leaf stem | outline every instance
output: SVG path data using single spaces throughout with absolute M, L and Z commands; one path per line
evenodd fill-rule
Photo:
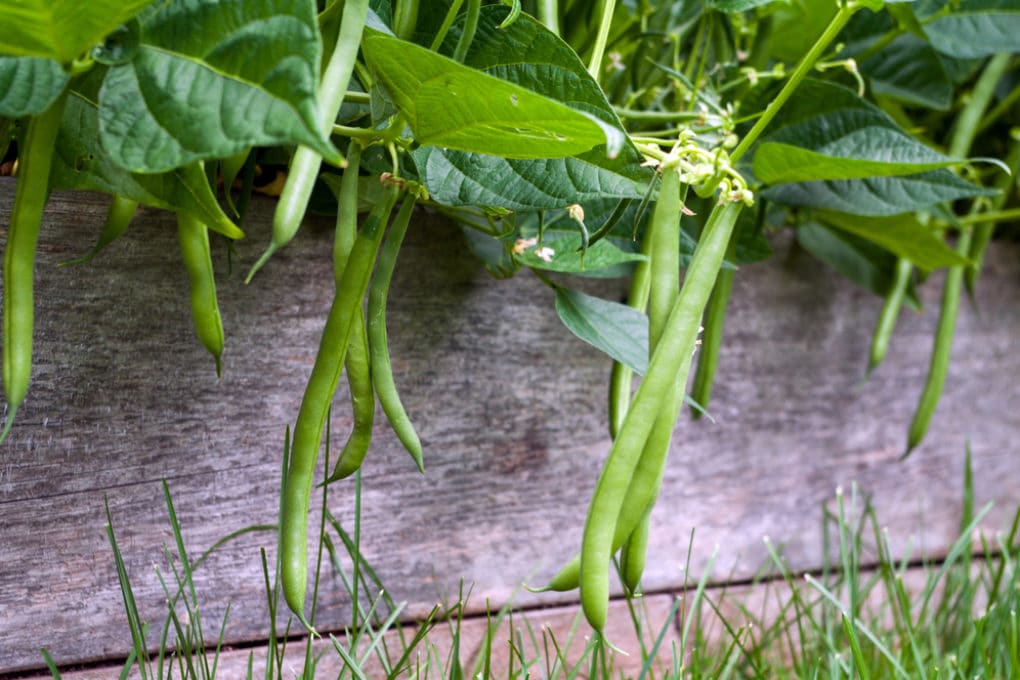
M 598 82 L 603 58 L 608 39 L 616 4 L 615 0 L 603 0 L 602 9 L 602 13 L 599 25 L 599 30 L 588 67 L 589 74 Z
M 762 115 L 730 156 L 733 164 L 751 147 L 804 79 L 829 45 L 837 36 L 852 16 L 863 5 L 848 3 L 840 8 L 828 26 L 806 55 L 802 59 L 780 92 L 769 104 Z
M 992 222 L 998 222 L 1012 220 L 1020 220 L 1020 208 L 1014 208 L 1003 210 L 986 212 L 966 215 L 957 218 L 959 223 L 963 225 L 971 225 Z
M 559 13 L 558 0 L 539 0 L 537 11 L 538 17 L 541 23 L 546 26 L 549 30 L 557 35 L 560 35 L 559 20 Z

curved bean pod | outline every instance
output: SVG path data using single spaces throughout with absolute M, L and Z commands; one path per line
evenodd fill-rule
M 897 258 L 893 282 L 885 300 L 874 331 L 870 348 L 867 372 L 869 374 L 882 362 L 886 354 L 913 271 L 913 264 L 904 258 Z
M 907 449 L 900 459 L 905 459 L 920 443 L 926 434 L 942 393 L 949 366 L 965 266 L 951 266 L 947 271 L 944 283 L 939 320 L 934 340 L 927 378 L 908 431 Z M 965 257 L 969 251 L 972 233 L 968 230 L 961 233 L 955 251 Z
M 319 124 L 321 131 L 328 135 L 337 116 L 353 72 L 367 15 L 369 0 L 345 0 L 337 41 L 322 78 L 319 90 Z M 321 166 L 322 157 L 308 147 L 298 146 L 290 165 L 287 180 L 275 211 L 271 244 L 249 272 L 245 280 L 249 282 L 254 275 L 276 251 L 285 246 L 295 235 L 304 217 L 313 188 Z
M 360 468 L 367 454 L 372 438 L 375 415 L 375 399 L 363 310 L 357 310 L 354 316 L 345 367 L 352 403 L 353 425 L 348 438 L 326 483 L 330 483 L 350 476 Z
M 82 264 L 91 260 L 107 246 L 121 236 L 128 228 L 138 207 L 138 202 L 121 195 L 113 195 L 108 211 L 107 216 L 97 241 L 93 248 L 83 256 L 61 263 L 62 266 Z
M 0 442 L 6 439 L 19 407 L 26 397 L 31 377 L 34 319 L 34 264 L 42 216 L 48 197 L 50 167 L 66 99 L 66 91 L 60 95 L 48 110 L 30 120 L 19 157 L 18 178 L 4 253 L 3 377 L 7 406 L 6 422 L 0 435 Z
M 380 404 L 395 433 L 416 464 L 420 472 L 424 472 L 423 452 L 420 439 L 401 402 L 393 375 L 389 354 L 386 324 L 386 307 L 388 292 L 398 255 L 414 209 L 415 197 L 408 195 L 401 206 L 379 255 L 376 269 L 368 295 L 367 328 L 372 381 Z
M 728 302 L 732 289 L 735 272 L 731 269 L 722 269 L 719 274 L 709 300 L 704 316 L 702 340 L 690 396 L 703 410 L 708 408 L 714 381 L 714 377 L 718 364 Z M 702 411 L 692 406 L 691 414 L 694 419 L 701 418 Z
M 336 291 L 321 339 L 315 362 L 302 400 L 294 430 L 290 461 L 284 486 L 283 513 L 280 530 L 281 577 L 286 601 L 301 623 L 310 628 L 303 613 L 307 590 L 307 521 L 313 477 L 327 414 L 338 384 L 357 310 L 362 304 L 388 217 L 397 199 L 398 190 L 391 187 L 366 219 L 356 240 Z
M 639 592 L 647 555 L 647 548 L 650 531 L 650 523 L 651 507 L 649 507 L 636 527 L 627 539 L 621 549 L 619 568 L 621 580 L 628 594 L 635 595 Z
M 215 281 L 211 256 L 208 230 L 204 222 L 190 213 L 177 212 L 178 239 L 184 265 L 189 278 L 191 307 L 195 331 L 201 343 L 214 358 L 217 377 L 221 376 L 221 359 L 224 346 L 224 335 L 221 317 L 218 306 Z
M 326 483 L 333 482 L 351 475 L 359 469 L 364 460 L 371 442 L 375 415 L 375 397 L 372 383 L 368 344 L 363 310 L 359 309 L 355 314 L 345 367 L 352 403 L 353 427 L 334 468 Z M 357 236 L 358 179 L 360 170 L 361 146 L 355 142 L 350 145 L 348 155 L 348 166 L 343 173 L 338 194 L 338 209 L 333 253 L 335 286 L 339 287 Z

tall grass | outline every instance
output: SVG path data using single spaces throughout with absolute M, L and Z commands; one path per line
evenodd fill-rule
M 279 564 L 271 566 L 261 552 L 269 623 L 263 660 L 249 651 L 244 677 L 287 678 L 337 677 L 342 678 L 638 678 L 791 678 L 802 679 L 875 678 L 1020 679 L 1020 573 L 1018 569 L 1020 508 L 1007 532 L 993 537 L 975 534 L 990 505 L 975 511 L 969 450 L 964 470 L 963 507 L 958 538 L 941 559 L 894 559 L 888 536 L 869 501 L 853 488 L 848 497 L 837 491 L 834 511 L 825 514 L 824 555 L 835 555 L 815 574 L 798 575 L 789 568 L 778 548 L 766 539 L 771 560 L 753 585 L 741 588 L 710 588 L 711 565 L 656 618 L 640 595 L 616 603 L 616 630 L 627 626 L 637 642 L 628 657 L 590 633 L 579 614 L 568 627 L 536 626 L 540 613 L 487 608 L 483 623 L 466 618 L 471 593 L 462 586 L 453 602 L 436 606 L 422 621 L 409 627 L 399 623 L 403 606 L 393 600 L 360 550 L 360 476 L 355 482 L 355 520 L 350 532 L 327 510 L 328 488 L 323 490 L 323 510 L 313 598 L 318 594 L 319 575 L 327 570 L 341 582 L 353 603 L 350 624 L 313 644 L 288 643 L 296 632 L 289 622 L 279 631 L 276 624 L 281 608 L 278 585 Z M 149 649 L 149 629 L 137 607 L 109 509 L 107 530 L 133 646 L 119 677 L 210 679 L 242 677 L 236 664 L 224 671 L 220 665 L 227 616 L 216 622 L 203 621 L 193 574 L 214 550 L 245 532 L 275 529 L 257 525 L 225 538 L 191 562 L 167 485 L 164 492 L 175 549 L 166 548 L 167 573 L 156 572 L 168 602 L 156 647 Z M 468 644 L 467 630 L 482 625 L 481 642 Z M 61 676 L 46 650 L 43 656 L 55 679 Z

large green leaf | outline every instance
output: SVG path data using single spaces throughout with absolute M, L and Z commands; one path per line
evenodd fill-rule
M 526 160 L 508 159 L 487 155 L 445 150 L 434 147 L 421 147 L 413 153 L 422 181 L 428 189 L 433 200 L 446 205 L 477 205 L 496 206 L 512 210 L 527 210 L 560 208 L 576 203 L 583 205 L 588 201 L 607 197 L 640 198 L 644 191 L 642 183 L 632 175 L 630 165 L 622 161 L 615 170 L 589 161 L 587 157 Z
M 929 43 L 909 33 L 900 36 L 861 64 L 861 71 L 867 77 L 873 93 L 892 97 L 911 105 L 946 111 L 952 103 L 953 85 L 939 56 Z
M 51 170 L 51 183 L 57 189 L 86 189 L 121 195 L 150 206 L 172 210 L 182 210 L 199 216 L 209 228 L 231 238 L 240 238 L 244 235 L 222 211 L 200 166 L 194 164 L 160 174 L 132 174 L 114 163 L 99 145 L 97 104 L 86 93 L 72 91 L 67 101 Z
M 641 165 L 643 158 L 628 140 L 618 156 L 610 159 L 603 145 L 574 157 L 532 160 L 511 159 L 424 146 L 414 153 L 419 171 L 434 200 L 449 205 L 490 205 L 515 210 L 560 208 L 573 203 L 585 204 L 599 198 L 637 198 L 643 195 L 645 184 L 653 173 Z M 590 114 L 623 133 L 622 125 L 601 89 L 573 50 L 557 36 L 531 17 L 523 15 L 507 28 L 499 28 L 508 11 L 506 7 L 494 5 L 482 8 L 475 36 L 465 59 L 465 64 Z M 463 28 L 457 23 L 440 49 L 451 54 Z
M 780 129 L 759 145 L 753 158 L 753 171 L 757 178 L 768 183 L 792 182 L 904 175 L 952 166 L 964 161 L 950 158 L 922 144 L 899 128 L 890 118 L 880 111 L 861 108 L 829 112 Z
M 950 12 L 934 16 L 940 5 L 948 3 L 926 3 L 926 14 L 933 14 L 934 19 L 924 25 L 924 30 L 934 48 L 940 52 L 954 57 L 969 58 L 983 57 L 998 53 L 1020 51 L 1020 5 L 1014 0 L 963 0 L 954 3 Z
M 100 132 L 104 146 L 116 162 L 135 172 L 161 172 L 202 160 L 231 156 L 250 146 L 301 144 L 311 147 L 335 163 L 341 157 L 318 127 L 316 95 L 321 47 L 313 1 L 265 0 L 255 3 L 242 0 L 177 0 L 159 5 L 141 16 L 143 43 L 130 61 L 110 69 L 100 93 Z
M 418 142 L 464 151 L 514 158 L 547 158 L 569 156 L 585 152 L 600 144 L 607 144 L 613 156 L 623 145 L 624 137 L 620 131 L 590 114 L 583 113 L 522 87 L 483 73 L 409 42 L 399 40 L 373 30 L 366 30 L 361 49 L 368 64 L 408 122 Z
M 0 56 L 0 116 L 15 117 L 39 114 L 47 110 L 68 83 L 69 77 L 59 62 L 45 58 Z
M 48 58 L 62 64 L 70 63 L 98 43 L 109 33 L 135 15 L 153 0 L 4 0 L 0 5 L 0 54 Z
M 997 191 L 982 187 L 961 178 L 949 170 L 942 169 L 905 176 L 807 182 L 774 185 L 762 191 L 761 195 L 769 200 L 788 205 L 822 208 L 856 215 L 871 216 L 885 216 L 925 209 L 933 205 L 968 197 L 996 195 Z
M 866 218 L 837 213 L 823 213 L 818 216 L 827 223 L 878 245 L 902 258 L 909 260 L 920 269 L 930 271 L 943 267 L 968 264 L 967 260 L 945 244 L 930 228 L 923 225 L 911 214 L 880 218 Z
M 648 324 L 646 315 L 626 305 L 609 301 L 566 288 L 556 287 L 556 310 L 563 322 L 576 336 L 607 354 L 615 360 L 633 369 L 636 373 L 643 374 L 647 367 L 648 357 Z

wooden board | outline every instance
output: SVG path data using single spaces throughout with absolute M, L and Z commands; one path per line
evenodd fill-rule
M 172 215 L 144 210 L 127 235 L 89 265 L 62 268 L 56 264 L 89 249 L 105 213 L 105 199 L 91 194 L 58 194 L 47 211 L 37 262 L 36 356 L 32 387 L 10 438 L 0 449 L 0 673 L 41 666 L 38 647 L 46 645 L 60 664 L 124 657 L 129 645 L 112 558 L 104 534 L 106 495 L 145 619 L 161 621 L 163 598 L 153 569 L 170 539 L 159 480 L 167 479 L 192 556 L 241 526 L 275 522 L 284 427 L 295 415 L 332 293 L 329 223 L 315 220 L 246 287 L 242 275 L 267 242 L 272 205 L 259 203 L 228 275 L 225 247 L 215 250 L 228 341 L 221 381 L 191 331 L 184 274 L 178 262 Z M 978 501 L 998 500 L 988 526 L 996 529 L 1020 498 L 1020 467 L 1015 464 L 1020 365 L 1020 248 L 1004 245 L 991 253 L 979 294 L 981 314 L 964 304 L 946 394 L 926 443 L 905 463 L 896 462 L 926 367 L 939 291 L 937 274 L 922 291 L 930 311 L 903 316 L 887 364 L 861 386 L 868 341 L 880 301 L 840 280 L 781 237 L 776 258 L 738 273 L 712 409 L 717 422 L 681 420 L 653 527 L 646 588 L 665 593 L 680 584 L 690 531 L 697 528 L 690 568 L 700 571 L 717 545 L 716 580 L 746 580 L 765 562 L 764 533 L 783 544 L 794 569 L 814 567 L 821 561 L 821 507 L 854 481 L 874 497 L 900 552 L 944 552 L 957 524 L 964 443 L 972 443 Z M 426 446 L 427 474 L 419 475 L 382 420 L 364 474 L 363 550 L 397 600 L 408 600 L 408 616 L 420 616 L 462 579 L 473 584 L 476 611 L 507 601 L 522 580 L 540 583 L 577 549 L 587 501 L 607 445 L 605 406 L 608 361 L 563 330 L 552 307 L 552 292 L 531 275 L 495 282 L 471 257 L 454 227 L 422 213 L 399 262 L 390 303 L 390 336 L 397 381 Z M 259 547 L 274 553 L 275 539 L 265 534 L 248 534 L 221 549 L 197 574 L 208 621 L 232 604 L 227 636 L 232 643 L 257 642 L 267 635 Z M 326 586 L 320 621 L 327 631 L 349 616 L 337 582 Z M 352 484 L 332 486 L 331 508 L 351 528 Z M 522 606 L 568 604 L 573 595 L 517 596 Z M 1 180 L 0 224 L 7 224 L 14 184 Z M 339 437 L 350 423 L 342 393 L 332 422 Z M 602 281 L 588 287 L 609 298 L 623 295 L 623 283 Z

